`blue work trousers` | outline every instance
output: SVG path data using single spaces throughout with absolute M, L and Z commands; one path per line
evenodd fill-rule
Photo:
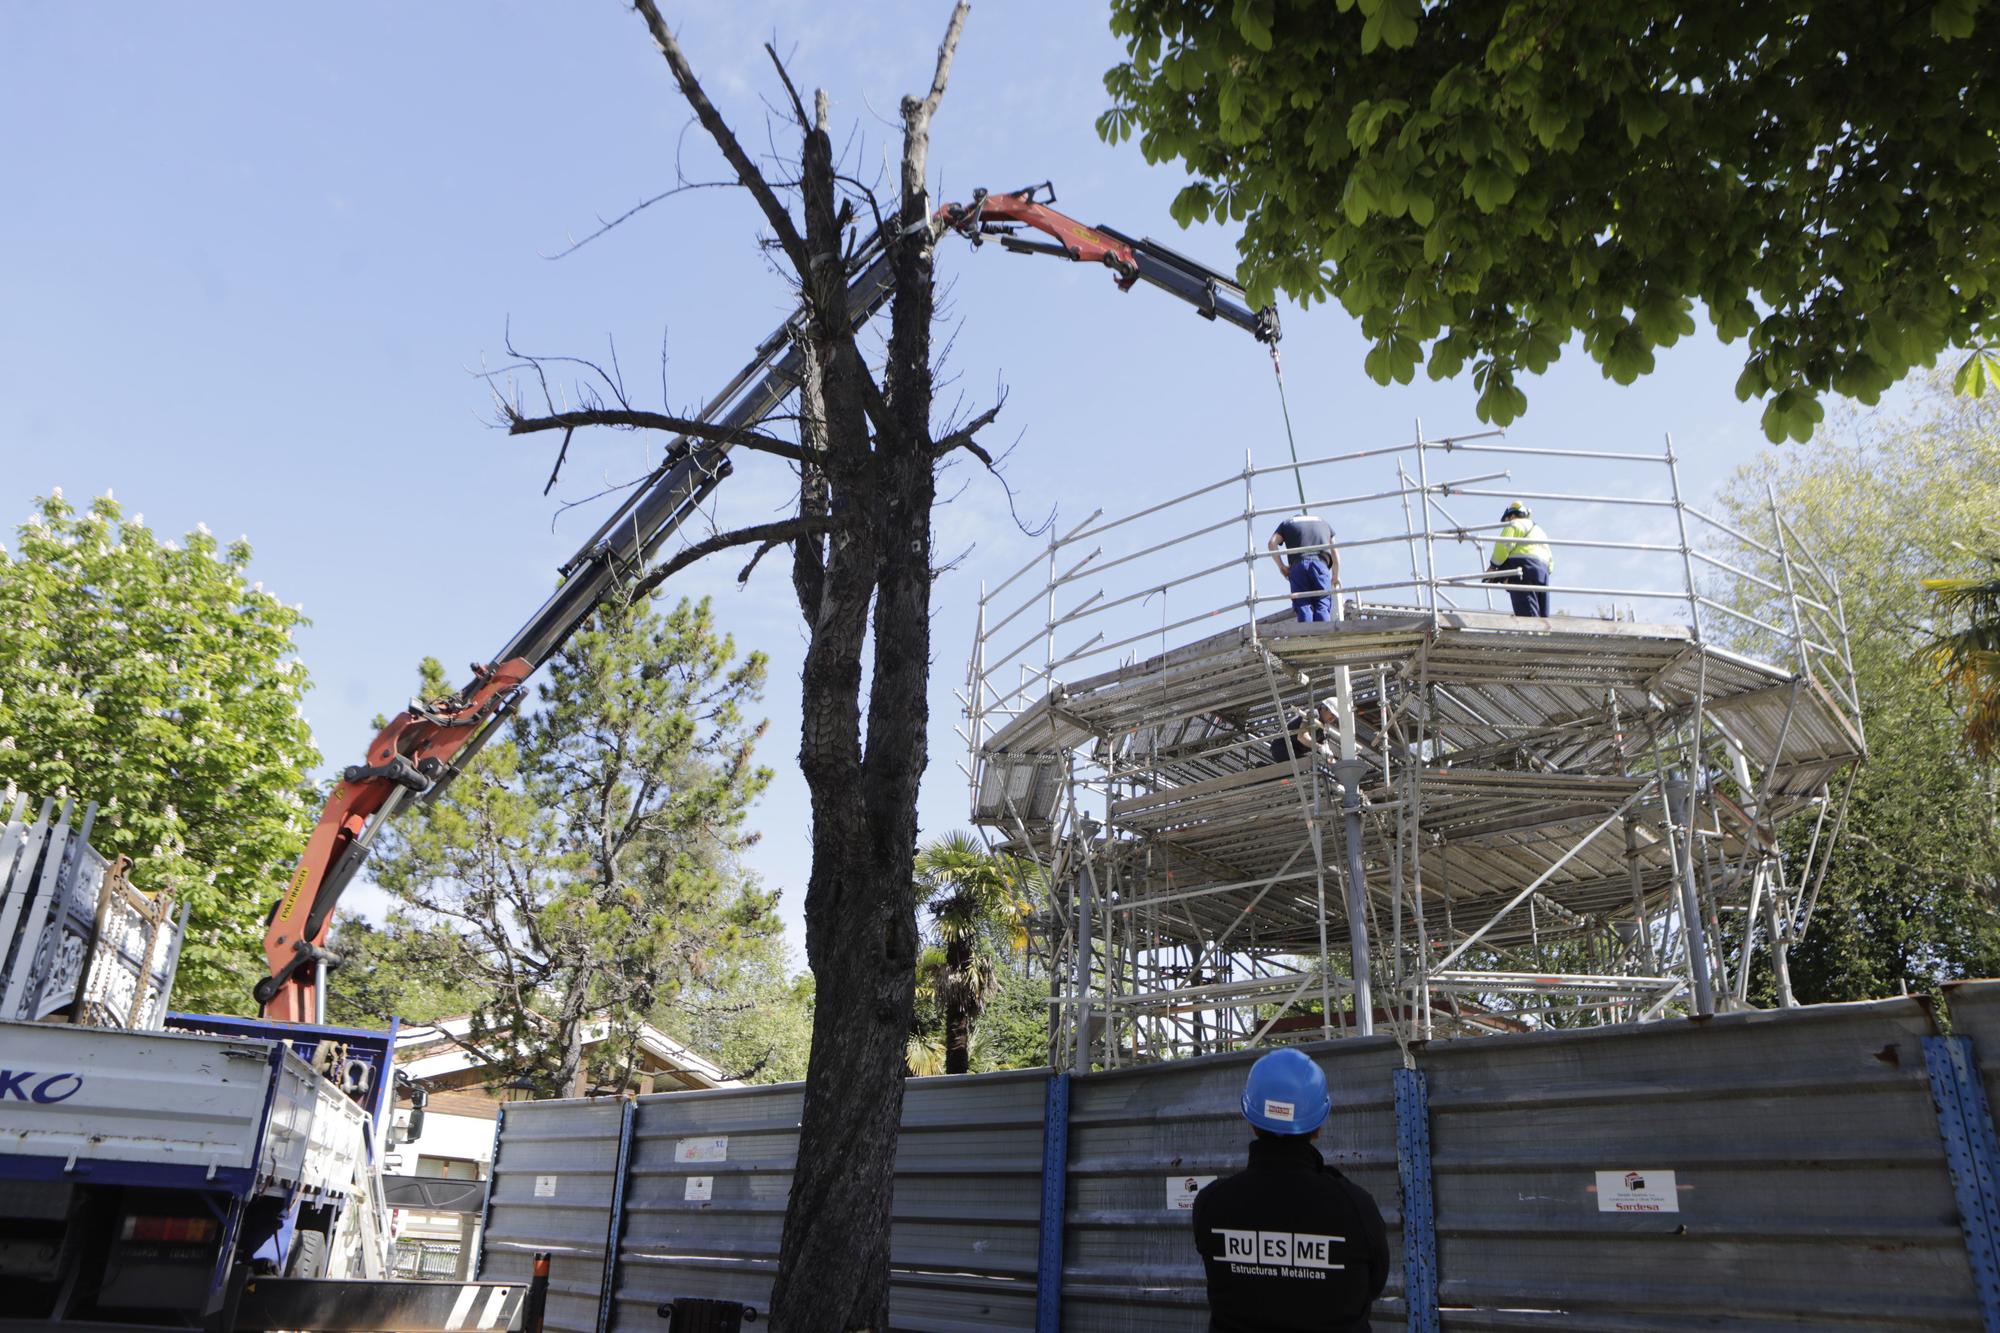
M 1526 556 L 1515 556 L 1499 563 L 1499 569 L 1512 572 L 1511 577 L 1499 581 L 1512 585 L 1508 588 L 1514 615 L 1524 617 L 1548 617 L 1550 613 L 1549 594 L 1546 590 L 1549 580 L 1549 568 L 1543 561 Z
M 1293 607 L 1296 619 L 1301 622 L 1333 620 L 1330 571 L 1327 564 L 1316 558 L 1294 558 L 1289 563 L 1289 584 L 1293 597 Z

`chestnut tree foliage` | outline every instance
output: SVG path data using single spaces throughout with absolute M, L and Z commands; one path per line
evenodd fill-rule
M 79 510 L 54 490 L 18 530 L 12 554 L 0 547 L 0 780 L 34 797 L 66 796 L 99 805 L 90 843 L 107 856 L 131 855 L 136 887 L 171 892 L 190 907 L 189 927 L 171 1002 L 180 1009 L 252 1013 L 251 985 L 263 974 L 259 940 L 270 897 L 300 853 L 320 798 L 307 777 L 319 760 L 300 702 L 309 682 L 293 640 L 304 614 L 246 577 L 252 549 L 244 538 L 223 545 L 206 527 L 164 541 L 106 493 Z
M 1175 200 L 1179 222 L 1224 218 L 1244 224 L 1240 270 L 1255 305 L 1281 290 L 1303 303 L 1335 299 L 1361 322 L 1374 379 L 1408 384 L 1420 363 L 1435 380 L 1472 368 L 1481 418 L 1504 425 L 1526 409 L 1520 374 L 1542 372 L 1573 339 L 1619 384 L 1652 370 L 1655 351 L 1695 331 L 1697 303 L 1723 339 L 1747 347 L 1737 395 L 1765 399 L 1763 426 L 1772 440 L 1808 438 L 1828 390 L 1870 403 L 1908 371 L 1964 347 L 1960 390 L 1979 392 L 2000 367 L 1993 354 L 2000 272 L 2000 20 L 1978 0 L 1906 5 L 1783 3 L 1688 5 L 1660 0 L 1586 6 L 1519 0 L 1112 0 L 1112 24 L 1129 57 L 1105 75 L 1112 103 L 1097 128 L 1112 143 L 1136 137 L 1148 161 L 1181 161 L 1195 179 Z

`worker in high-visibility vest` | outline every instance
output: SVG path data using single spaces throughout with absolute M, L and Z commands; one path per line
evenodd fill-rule
M 1509 503 L 1502 516 L 1503 526 L 1493 548 L 1487 570 L 1503 572 L 1504 577 L 1493 580 L 1511 585 L 1508 590 L 1515 616 L 1547 618 L 1550 613 L 1548 586 L 1553 563 L 1552 549 L 1547 536 L 1535 521 L 1529 508 L 1520 501 Z

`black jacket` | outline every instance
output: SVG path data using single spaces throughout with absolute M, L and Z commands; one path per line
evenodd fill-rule
M 1389 1261 L 1384 1221 L 1371 1195 L 1324 1162 L 1318 1150 L 1303 1136 L 1273 1136 L 1252 1141 L 1247 1169 L 1211 1183 L 1196 1196 L 1192 1212 L 1196 1244 L 1206 1267 L 1212 1333 L 1371 1333 L 1367 1311 L 1386 1283 Z

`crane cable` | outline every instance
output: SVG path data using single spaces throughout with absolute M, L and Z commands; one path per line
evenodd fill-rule
M 1283 382 L 1281 363 L 1278 349 L 1274 341 L 1269 348 L 1286 431 L 1301 513 L 1307 512 L 1307 505 L 1296 447 L 1295 439 Z

